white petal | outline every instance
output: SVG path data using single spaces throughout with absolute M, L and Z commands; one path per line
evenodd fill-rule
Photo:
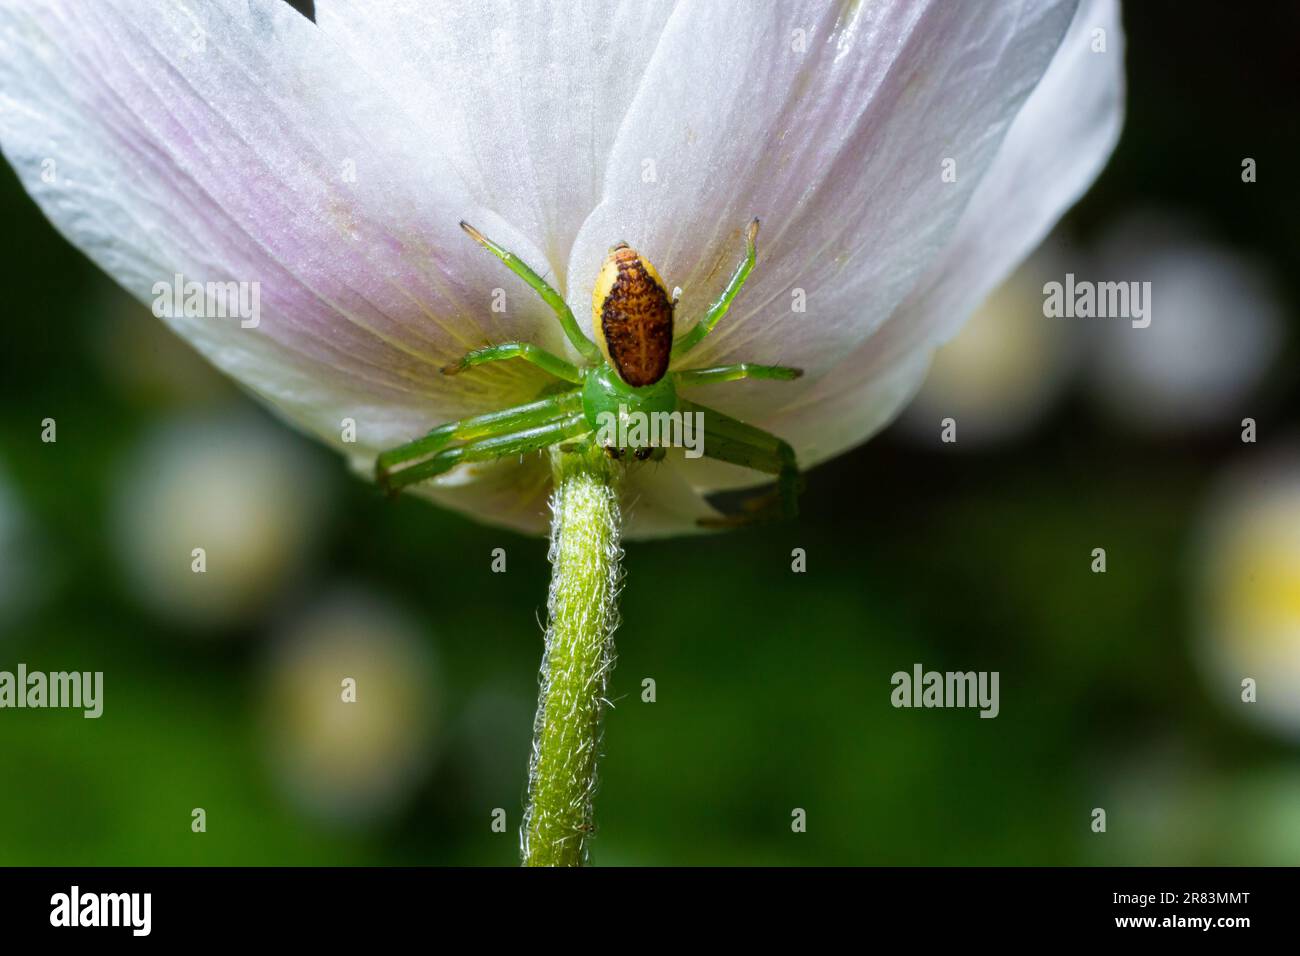
M 424 117 L 473 197 L 538 245 L 543 256 L 531 265 L 551 272 L 552 283 L 563 292 L 570 248 L 580 227 L 598 201 L 608 158 L 616 135 L 674 4 L 591 0 L 528 4 L 510 0 L 476 0 L 472 3 L 427 3 L 422 0 L 317 0 L 317 22 L 411 115 Z M 590 287 L 573 292 L 580 300 Z
M 551 520 L 548 502 L 551 489 L 551 471 L 546 453 L 531 453 L 524 456 L 459 466 L 445 475 L 410 489 L 411 493 L 463 512 L 478 521 L 528 534 L 545 534 Z M 364 477 L 369 475 L 373 465 L 372 458 L 353 463 Z
M 754 215 L 763 221 L 758 265 L 725 322 L 691 357 L 690 365 L 740 359 L 798 365 L 811 375 L 804 384 L 789 387 L 786 401 L 818 378 L 890 315 L 948 239 L 1016 113 L 1044 72 L 1071 19 L 1073 0 L 979 5 L 915 0 L 911 2 L 842 4 L 713 2 L 680 6 L 667 25 L 612 151 L 601 202 L 582 229 L 570 260 L 571 302 L 578 309 L 577 290 L 589 289 L 606 247 L 624 239 L 653 261 L 668 283 L 684 289 L 679 315 L 683 331 L 720 291 L 743 250 L 742 229 Z M 735 408 L 753 417 L 782 402 L 772 388 L 729 390 Z M 942 182 L 942 161 L 952 156 L 958 163 L 958 182 Z M 792 293 L 798 287 L 807 292 L 808 312 L 791 313 Z
M 921 383 L 933 349 L 953 334 L 986 296 L 1034 248 L 1095 179 L 1113 149 L 1122 124 L 1124 39 L 1115 0 L 1088 0 L 1080 8 L 1047 73 L 1014 120 L 987 175 L 982 178 L 940 256 L 930 263 L 909 294 L 870 337 L 844 355 L 832 369 L 757 422 L 789 438 L 807 467 L 866 440 L 895 416 Z M 1106 30 L 1107 53 L 1092 53 L 1093 29 Z
M 681 449 L 670 449 L 665 460 L 658 463 L 633 463 L 628 466 L 624 485 L 625 535 L 630 538 L 657 538 L 690 533 L 703 533 L 698 520 L 720 517 L 720 513 L 705 501 L 687 478 L 691 473 L 690 468 L 704 459 L 686 462 Z
M 904 309 L 935 316 L 937 323 L 930 331 L 939 343 L 950 338 L 979 303 L 1045 238 L 1064 212 L 1084 194 L 1098 176 L 1117 143 L 1124 115 L 1124 39 L 1117 0 L 1084 0 L 1048 72 L 1015 121 L 989 173 L 978 188 L 942 258 L 904 304 Z M 1105 52 L 1094 52 L 1096 30 L 1105 31 Z
M 524 458 L 461 466 L 441 478 L 418 486 L 413 493 L 466 513 L 483 522 L 529 534 L 546 534 L 551 516 L 549 501 L 551 490 L 550 464 L 545 454 L 527 454 Z M 702 532 L 697 520 L 720 516 L 686 480 L 680 461 L 683 452 L 673 448 L 663 463 L 630 463 L 624 472 L 621 486 L 625 537 L 647 539 Z M 361 474 L 369 475 L 373 459 L 357 459 L 353 464 Z

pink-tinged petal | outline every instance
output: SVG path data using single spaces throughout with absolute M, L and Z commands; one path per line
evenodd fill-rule
M 448 379 L 437 368 L 473 346 L 519 338 L 567 353 L 553 316 L 522 284 L 457 230 L 465 218 L 554 278 L 585 324 L 594 272 L 609 244 L 630 240 L 686 291 L 680 313 L 688 321 L 717 293 L 741 251 L 740 229 L 754 213 L 764 218 L 759 269 L 723 326 L 688 364 L 741 360 L 799 363 L 811 373 L 799 383 L 740 383 L 694 396 L 789 436 L 808 464 L 841 450 L 881 425 L 916 384 L 933 342 L 966 282 L 941 295 L 949 266 L 966 270 L 969 244 L 983 257 L 988 239 L 1023 253 L 971 216 L 1016 137 L 1006 131 L 1045 69 L 1069 21 L 1072 0 L 1027 0 L 990 9 L 942 2 L 750 5 L 723 3 L 459 7 L 321 0 L 319 28 L 275 0 L 213 0 L 191 9 L 176 0 L 0 1 L 0 147 L 56 226 L 143 301 L 178 272 L 191 281 L 259 282 L 262 321 L 250 330 L 234 319 L 174 318 L 168 322 L 213 361 L 290 418 L 368 466 L 374 454 L 448 419 L 531 398 L 545 379 L 515 362 Z M 713 512 L 696 492 L 753 480 L 751 473 L 673 456 L 668 462 L 629 469 L 628 524 L 633 536 L 682 532 Z M 492 522 L 531 531 L 545 527 L 547 480 L 542 456 L 459 469 L 421 491 Z M 1032 242 L 994 192 L 984 215 Z M 793 289 L 806 290 L 807 313 L 790 311 Z M 947 157 L 957 160 L 957 183 L 939 177 Z M 356 421 L 357 442 L 341 443 L 344 420 Z M 498 288 L 506 293 L 506 311 L 491 309 Z M 1063 203 L 1041 202 L 1053 219 Z
M 789 438 L 807 467 L 864 441 L 890 421 L 920 387 L 933 349 L 952 335 L 994 287 L 1044 238 L 1060 217 L 1094 182 L 1115 146 L 1122 123 L 1124 39 L 1116 0 L 1085 0 L 1048 71 L 1015 118 L 987 174 L 981 180 L 940 255 L 931 263 L 908 295 L 876 331 L 797 396 L 781 396 L 783 404 L 755 421 Z M 1105 30 L 1106 53 L 1092 52 L 1096 29 Z M 716 475 L 703 475 L 705 489 L 734 486 L 718 483 Z M 733 397 L 719 392 L 720 407 Z
M 245 329 L 237 318 L 176 317 L 168 322 L 210 359 L 305 429 L 340 447 L 344 418 L 355 420 L 358 442 L 347 450 L 373 452 L 421 433 L 445 419 L 530 398 L 543 380 L 517 363 L 450 380 L 438 367 L 472 347 L 521 336 L 562 349 L 553 317 L 529 291 L 458 229 L 461 217 L 476 222 L 524 254 L 539 258 L 536 246 L 474 202 L 428 132 L 395 106 L 315 25 L 278 0 L 216 0 L 190 5 L 154 0 L 4 2 L 0 4 L 0 146 L 37 202 L 66 236 L 144 302 L 179 272 L 186 280 L 259 283 L 260 323 Z M 491 310 L 493 288 L 506 289 L 506 312 Z

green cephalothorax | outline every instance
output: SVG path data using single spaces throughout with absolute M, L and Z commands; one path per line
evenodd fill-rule
M 704 424 L 699 449 L 702 455 L 776 476 L 777 494 L 750 501 L 740 516 L 709 522 L 716 525 L 744 524 L 777 513 L 790 517 L 796 514 L 800 481 L 793 448 L 776 436 L 679 396 L 677 389 L 745 379 L 793 380 L 803 373 L 795 368 L 744 363 L 706 368 L 680 369 L 673 366 L 712 331 L 744 284 L 755 262 L 758 219 L 746 229 L 746 254 L 718 299 L 684 335 L 674 340 L 675 299 L 651 263 L 623 242 L 610 249 L 596 280 L 592 300 L 594 342 L 582 333 L 566 301 L 523 261 L 464 222 L 462 228 L 536 291 L 557 315 L 564 332 L 581 359 L 580 365 L 526 342 L 508 342 L 475 349 L 443 368 L 444 374 L 456 375 L 488 362 L 522 358 L 558 380 L 535 401 L 438 426 L 424 436 L 380 455 L 375 466 L 378 483 L 392 492 L 427 481 L 463 463 L 492 460 L 550 448 L 584 451 L 600 445 L 611 458 L 661 459 L 666 451 L 661 442 L 650 447 L 637 436 L 660 433 L 656 428 L 611 427 L 691 414 Z
M 589 370 L 582 388 L 582 401 L 585 418 L 595 432 L 607 422 L 605 416 L 612 415 L 617 416 L 630 414 L 649 415 L 678 411 L 678 399 L 673 376 L 669 375 L 650 385 L 638 388 L 627 384 L 611 366 L 602 366 Z

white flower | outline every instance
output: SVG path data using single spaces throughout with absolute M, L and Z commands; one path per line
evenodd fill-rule
M 340 589 L 297 617 L 274 641 L 265 664 L 261 687 L 262 735 L 268 767 L 283 793 L 310 816 L 341 826 L 359 826 L 386 820 L 407 804 L 429 770 L 439 738 L 440 685 L 429 634 L 401 608 L 365 591 Z
M 230 415 L 187 414 L 170 418 L 156 426 L 138 444 L 117 478 L 112 510 L 113 545 L 128 588 L 142 604 L 169 621 L 186 625 L 180 633 L 207 634 L 248 622 L 271 607 L 304 574 L 329 509 L 329 487 L 314 458 L 258 418 Z
M 573 357 L 552 313 L 457 227 L 467 219 L 550 278 L 588 329 L 591 286 L 605 251 L 619 239 L 632 243 L 682 295 L 677 329 L 684 332 L 718 292 L 742 250 L 741 230 L 752 216 L 763 219 L 758 265 L 735 305 L 690 364 L 754 361 L 803 367 L 799 382 L 747 382 L 709 389 L 709 404 L 787 438 L 806 468 L 863 441 L 892 417 L 920 383 L 931 351 L 1032 248 L 1095 177 L 1115 143 L 1121 118 L 1123 41 L 1115 0 L 1048 0 L 973 5 L 940 0 L 820 2 L 437 3 L 319 0 L 315 25 L 278 0 L 0 0 L 0 147 L 59 230 L 144 302 L 171 279 L 260 283 L 260 322 L 179 316 L 167 321 L 211 360 L 289 418 L 367 467 L 376 454 L 448 420 L 533 398 L 544 378 L 510 362 L 449 378 L 438 369 L 473 347 L 520 338 Z M 703 494 L 764 480 L 733 466 L 672 456 L 664 464 L 628 467 L 629 533 L 676 534 L 711 512 Z M 536 531 L 546 524 L 547 463 L 538 456 L 458 469 L 424 490 L 434 499 L 495 523 Z M 356 421 L 356 442 L 345 442 L 345 418 Z M 494 289 L 504 290 L 506 311 L 493 311 Z
M 1293 443 L 1262 454 L 1253 450 L 1217 482 L 1199 533 L 1198 565 L 1191 589 L 1195 597 L 1194 609 L 1200 632 L 1200 659 L 1213 696 L 1231 712 L 1258 721 L 1300 743 L 1300 453 Z
M 1257 262 L 1211 238 L 1204 225 L 1165 211 L 1147 209 L 1133 212 L 1109 230 L 1099 248 L 1099 276 L 1108 281 L 1143 282 L 1150 291 L 1148 326 L 1135 329 L 1132 322 L 1112 318 L 1084 320 L 1092 339 L 1090 378 L 1094 397 L 1112 416 L 1137 429 L 1179 436 L 1202 430 L 1234 434 L 1245 416 L 1260 417 L 1268 408 L 1258 389 L 1279 358 L 1286 340 L 1286 314 L 1275 279 Z

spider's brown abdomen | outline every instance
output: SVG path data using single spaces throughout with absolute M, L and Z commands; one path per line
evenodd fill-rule
M 671 298 L 653 265 L 624 243 L 612 249 L 603 264 L 593 291 L 593 328 L 597 342 L 608 361 L 627 384 L 639 388 L 659 382 L 668 370 L 673 338 L 673 306 Z

